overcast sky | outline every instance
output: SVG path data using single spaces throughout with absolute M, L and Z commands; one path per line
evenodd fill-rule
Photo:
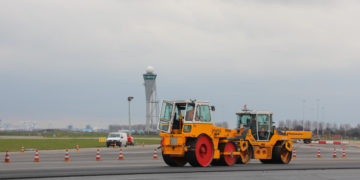
M 226 121 L 235 127 L 235 113 L 246 103 L 250 109 L 273 111 L 275 121 L 290 119 L 302 119 L 302 101 L 306 100 L 305 119 L 316 120 L 316 99 L 320 99 L 320 119 L 327 122 L 337 122 L 355 124 L 359 123 L 360 91 L 360 1 L 332 1 L 328 0 L 308 1 L 269 1 L 265 0 L 253 1 L 208 1 L 122 1 L 118 0 L 98 1 L 80 0 L 62 1 L 32 1 L 0 0 L 0 118 L 6 123 L 16 125 L 26 121 L 37 121 L 38 127 L 47 128 L 64 127 L 69 124 L 80 127 L 90 124 L 96 127 L 106 127 L 110 124 L 127 124 L 127 95 L 136 97 L 132 103 L 133 120 L 137 123 L 145 123 L 145 96 L 142 75 L 148 65 L 152 65 L 158 75 L 157 83 L 159 99 L 195 99 L 208 100 L 216 106 L 215 121 Z

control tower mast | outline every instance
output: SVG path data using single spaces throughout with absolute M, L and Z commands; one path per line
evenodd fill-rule
M 156 118 L 156 116 L 158 113 L 158 106 L 156 88 L 156 80 L 157 74 L 154 73 L 154 69 L 151 65 L 146 68 L 146 72 L 147 73 L 143 74 L 145 90 L 146 100 L 146 125 L 145 129 L 146 133 L 149 133 L 150 130 L 152 130 L 153 123 Z

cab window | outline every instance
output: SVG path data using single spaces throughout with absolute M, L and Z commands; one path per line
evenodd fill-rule
M 210 109 L 208 105 L 198 105 L 196 109 L 196 113 L 195 118 L 196 121 L 206 122 L 210 122 L 211 120 Z
M 191 121 L 193 120 L 195 107 L 194 104 L 188 104 L 186 110 L 186 115 L 185 120 L 187 121 Z
M 186 111 L 186 104 L 178 103 L 180 104 L 176 104 L 175 107 L 174 117 L 172 127 L 172 129 L 181 129 L 183 124 L 184 115 Z
M 171 120 L 171 116 L 173 107 L 173 105 L 169 103 L 165 103 L 165 102 L 162 104 L 161 113 L 160 121 L 169 121 Z
M 176 104 L 175 109 L 175 118 L 176 120 L 183 119 L 186 111 L 185 110 L 185 104 Z
M 237 118 L 238 124 L 237 126 L 239 129 L 242 124 L 244 127 L 249 127 L 250 125 L 251 119 L 251 115 L 247 114 L 243 114 L 239 115 L 238 113 Z
M 109 134 L 108 138 L 109 137 L 120 137 L 120 135 L 118 134 Z
M 163 131 L 168 131 L 169 129 L 169 123 L 171 119 L 172 112 L 173 106 L 174 105 L 169 103 L 163 102 L 161 110 L 159 125 L 159 129 Z
M 269 139 L 270 123 L 270 116 L 268 115 L 262 114 L 257 116 L 258 126 L 258 139 L 261 140 L 267 140 Z

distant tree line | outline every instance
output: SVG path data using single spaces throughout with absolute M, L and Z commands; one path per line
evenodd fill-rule
M 288 120 L 279 120 L 277 129 L 282 130 L 299 130 L 312 131 L 314 135 L 319 134 L 319 136 L 324 136 L 339 135 L 343 137 L 360 137 L 360 123 L 355 126 L 350 126 L 352 125 L 345 123 L 346 124 L 339 123 L 341 124 L 325 122 L 312 121 L 306 120 L 307 121 L 297 120 L 292 120 L 286 119 Z
M 145 132 L 145 129 L 146 125 L 144 124 L 136 124 L 131 126 L 132 132 L 134 134 L 147 134 L 147 132 Z M 109 125 L 109 132 L 115 132 L 123 130 L 129 130 L 129 125 Z M 158 134 L 157 127 L 157 126 L 158 125 L 154 124 L 150 126 L 150 130 L 151 129 L 153 130 L 148 133 L 150 134 Z
M 146 125 L 144 124 L 134 124 L 136 125 L 132 125 L 132 127 L 131 127 L 134 134 L 144 134 L 146 133 L 145 130 Z M 116 125 L 112 124 L 114 125 L 109 125 L 109 132 L 115 132 L 123 130 L 129 130 L 129 125 Z M 225 122 L 217 122 L 213 125 L 220 127 L 228 128 L 229 127 L 227 122 L 223 121 Z M 157 128 L 157 124 L 152 124 L 154 125 L 150 126 L 152 130 L 150 133 L 150 134 L 154 134 L 158 133 Z

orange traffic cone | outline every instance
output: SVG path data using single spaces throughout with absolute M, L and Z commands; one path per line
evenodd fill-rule
M 122 148 L 120 148 L 120 152 L 119 155 L 118 160 L 124 160 L 122 152 Z
M 294 147 L 292 158 L 295 159 L 296 159 L 296 148 Z
M 76 151 L 79 151 L 79 145 L 77 143 L 76 147 Z
M 336 147 L 334 145 L 333 158 L 337 158 Z
M 67 162 L 70 161 L 70 158 L 68 149 L 66 149 L 65 156 L 64 162 L 65 161 Z
M 317 158 L 321 158 L 321 155 L 320 148 L 318 148 Z
M 142 142 L 142 148 L 144 148 L 144 142 Z
M 346 153 L 344 148 L 343 147 L 342 158 L 346 158 Z
M 154 149 L 153 160 L 158 160 L 157 149 L 156 148 Z
M 40 162 L 38 149 L 36 149 L 34 160 L 34 162 Z
M 5 162 L 6 163 L 10 163 L 10 157 L 7 149 L 6 152 L 4 163 Z
M 24 153 L 24 146 L 22 145 L 21 149 L 21 153 Z
M 96 161 L 101 161 L 100 151 L 101 150 L 97 149 L 96 157 Z

